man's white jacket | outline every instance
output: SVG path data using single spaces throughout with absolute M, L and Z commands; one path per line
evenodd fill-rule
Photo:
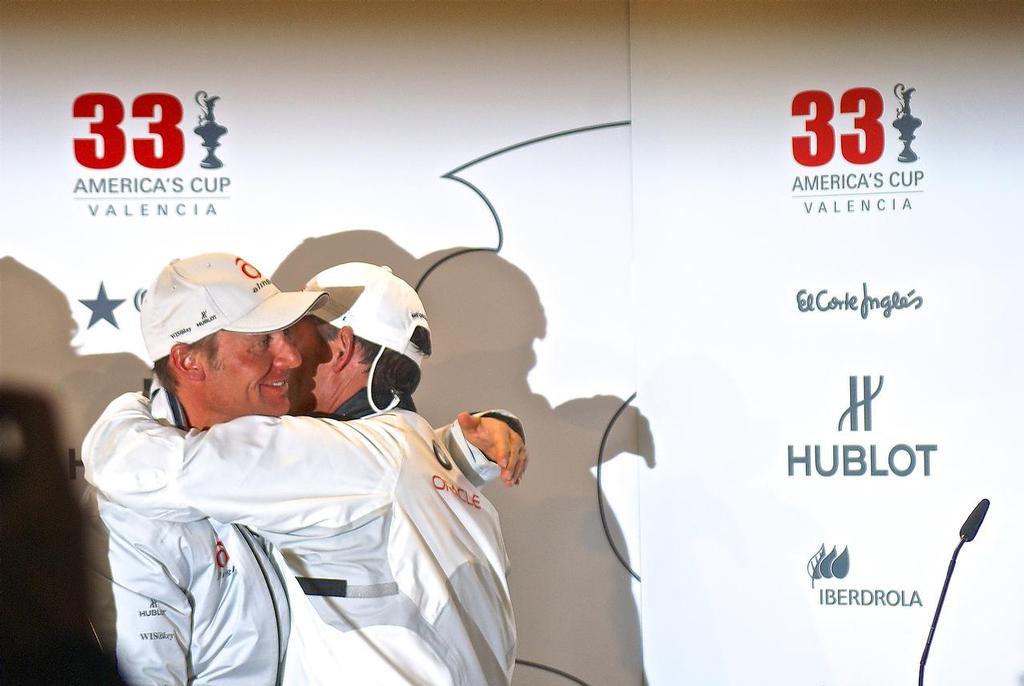
M 276 547 L 288 591 L 292 624 L 285 662 L 285 682 L 297 684 L 359 683 L 376 684 L 508 684 L 514 664 L 516 635 L 506 578 L 508 563 L 495 509 L 458 467 L 424 419 L 411 411 L 397 410 L 349 421 L 303 417 L 245 417 L 202 431 L 183 432 L 153 420 L 146 397 L 131 393 L 114 401 L 87 437 L 83 452 L 87 478 L 110 501 L 161 521 L 187 522 L 210 518 L 252 526 Z M 448 438 L 468 448 L 460 435 Z M 457 422 L 449 431 L 459 435 Z
M 90 617 L 103 647 L 116 655 L 118 671 L 125 682 L 134 686 L 242 686 L 280 684 L 290 622 L 285 580 L 274 563 L 270 544 L 244 527 L 208 519 L 185 521 L 158 520 L 118 504 L 91 489 L 84 502 L 91 517 L 89 532 L 93 590 Z M 165 422 L 181 421 L 177 406 L 164 391 L 159 391 L 152 409 Z

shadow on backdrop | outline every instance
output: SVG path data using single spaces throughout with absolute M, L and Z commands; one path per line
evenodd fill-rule
M 532 463 L 521 487 L 509 490 L 496 485 L 486 491 L 501 513 L 503 533 L 512 563 L 510 579 L 519 634 L 519 658 L 559 668 L 590 685 L 640 683 L 642 671 L 639 613 L 633 598 L 630 575 L 611 551 L 599 517 L 593 469 L 603 434 L 625 400 L 614 396 L 579 397 L 553 408 L 545 397 L 532 391 L 526 377 L 536 361 L 533 344 L 545 335 L 546 319 L 536 288 L 522 271 L 495 253 L 475 252 L 452 259 L 430 275 L 420 290 L 430 321 L 434 353 L 425 365 L 424 380 L 416 394 L 419 411 L 435 425 L 450 422 L 457 412 L 466 409 L 506 408 L 518 414 L 525 423 Z M 286 257 L 272 278 L 282 289 L 297 288 L 317 272 L 345 261 L 363 261 L 386 265 L 413 284 L 437 261 L 458 249 L 442 251 L 416 259 L 384 235 L 367 231 L 353 231 L 307 239 Z M 655 466 L 647 422 L 630 406 L 613 425 L 604 454 L 605 463 L 621 453 L 644 454 L 647 467 Z M 561 679 L 521 666 L 516 670 L 516 685 L 559 683 Z M 626 551 L 619 525 L 609 511 L 608 534 L 620 551 Z M 594 360 L 595 374 L 599 374 L 602 362 Z
M 43 276 L 9 256 L 0 258 L 0 381 L 5 384 L 31 389 L 50 402 L 61 420 L 55 439 L 56 450 L 50 452 L 63 479 L 70 479 L 71 492 L 81 501 L 85 523 L 82 539 L 89 569 L 109 573 L 106 536 L 96 516 L 94 499 L 81 496 L 87 490 L 80 462 L 80 447 L 85 434 L 113 398 L 125 392 L 141 390 L 151 371 L 141 360 L 129 353 L 80 355 L 71 343 L 78 331 L 67 296 Z M 114 611 L 109 587 L 101 583 L 90 588 L 90 616 Z M 101 635 L 92 637 L 107 651 L 113 651 L 114 635 L 103 628 L 114 624 L 100 621 Z M 56 509 L 41 504 L 36 512 L 42 521 L 55 516 Z M 99 580 L 91 575 L 85 578 L 91 585 Z M 80 534 L 77 527 L 66 535 L 76 537 Z
M 150 370 L 139 358 L 129 353 L 80 355 L 71 343 L 78 331 L 67 296 L 41 275 L 9 256 L 0 258 L 0 372 L 0 381 L 36 389 L 50 399 L 62 420 L 63 436 L 58 437 L 65 456 L 71 447 L 78 453 L 85 434 L 111 400 L 124 392 L 141 390 Z M 81 485 L 82 477 L 80 468 L 71 475 Z M 99 322 L 98 326 L 107 326 L 107 322 Z

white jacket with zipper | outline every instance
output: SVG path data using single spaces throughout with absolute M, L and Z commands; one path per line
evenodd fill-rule
M 508 684 L 514 667 L 516 636 L 506 576 L 509 567 L 495 509 L 458 466 L 471 473 L 482 457 L 463 438 L 456 422 L 437 437 L 422 417 L 408 410 L 395 410 L 348 421 L 305 417 L 245 417 L 201 431 L 184 432 L 153 420 L 146 397 L 130 393 L 114 401 L 87 437 L 84 452 L 87 479 L 112 502 L 159 521 L 186 524 L 210 517 L 251 527 L 273 544 L 285 577 L 292 622 L 285 664 L 285 684 L 331 684 L 349 680 L 363 684 Z

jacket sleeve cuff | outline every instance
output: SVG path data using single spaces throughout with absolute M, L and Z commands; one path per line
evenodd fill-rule
M 521 420 L 515 415 L 507 410 L 501 409 L 494 409 L 486 411 L 473 413 L 474 416 L 498 419 L 506 424 L 521 437 L 524 443 L 526 442 L 525 431 Z
M 446 448 L 459 469 L 475 486 L 480 487 L 500 477 L 500 467 L 489 460 L 483 452 L 473 446 L 465 437 L 457 420 L 452 423 L 436 430 L 435 435 Z

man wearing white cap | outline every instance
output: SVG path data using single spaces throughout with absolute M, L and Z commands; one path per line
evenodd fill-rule
M 282 477 L 313 474 L 306 465 L 294 465 L 254 488 L 249 483 L 235 500 L 230 488 L 224 495 L 224 509 L 210 508 L 215 520 L 192 511 L 184 517 L 175 490 L 176 476 L 224 471 L 222 484 L 233 476 L 245 483 L 249 460 L 265 453 L 281 456 L 267 431 L 285 421 L 318 423 L 311 419 L 245 418 L 247 425 L 213 456 L 209 434 L 189 432 L 189 439 L 203 445 L 203 458 L 181 463 L 183 435 L 177 428 L 207 428 L 246 414 L 280 415 L 289 409 L 289 374 L 300 365 L 300 356 L 285 329 L 327 299 L 321 292 L 282 293 L 252 265 L 232 255 L 211 254 L 174 262 L 163 270 L 151 288 L 142 309 L 143 334 L 160 382 L 151 402 L 132 393 L 114 402 L 87 437 L 84 452 L 87 476 L 99 489 L 98 510 L 110 533 L 109 563 L 116 612 L 118 665 L 127 681 L 139 683 L 273 683 L 279 680 L 291 622 L 299 622 L 305 606 L 290 614 L 285 588 L 294 599 L 296 579 L 290 574 L 279 575 L 280 555 L 244 526 L 219 523 L 229 521 L 247 522 L 232 509 L 247 499 L 248 507 L 280 517 L 293 491 L 273 489 L 290 481 L 297 487 L 309 482 Z M 446 445 L 468 465 L 464 451 L 482 463 L 457 427 L 442 433 Z M 375 447 L 362 442 L 349 448 L 352 454 L 371 455 Z M 146 423 L 126 417 L 141 406 L 146 412 Z M 364 483 L 348 475 L 343 480 L 356 489 Z M 327 526 L 325 522 L 303 522 L 298 528 Z M 167 461 L 167 451 L 177 451 L 177 463 Z M 299 653 L 303 643 L 292 641 L 292 652 Z M 288 664 L 300 664 L 295 653 Z

